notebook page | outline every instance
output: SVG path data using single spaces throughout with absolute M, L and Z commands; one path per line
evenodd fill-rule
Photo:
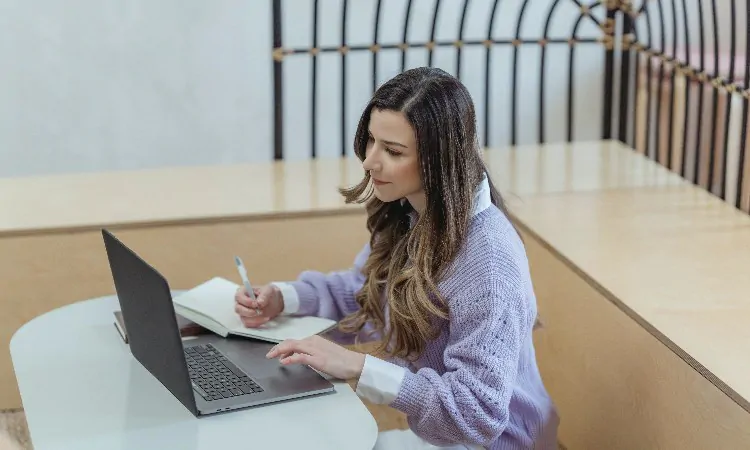
M 302 339 L 328 330 L 335 326 L 336 322 L 330 319 L 311 316 L 298 317 L 294 316 L 279 316 L 257 328 L 248 328 L 241 324 L 230 331 L 234 334 L 256 338 L 276 342 L 280 342 L 286 339 Z
M 234 296 L 239 285 L 223 278 L 219 277 L 215 277 L 175 297 L 174 302 L 183 307 L 194 311 L 202 315 L 207 316 L 220 324 L 224 327 L 231 330 L 237 328 L 244 327 L 241 321 L 234 309 Z M 197 318 L 191 318 L 200 324 Z

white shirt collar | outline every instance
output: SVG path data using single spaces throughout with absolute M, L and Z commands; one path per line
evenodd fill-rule
M 475 190 L 473 201 L 472 217 L 473 217 L 485 210 L 492 204 L 491 199 L 491 194 L 488 179 L 485 173 L 482 180 Z M 402 206 L 406 200 L 405 198 L 400 201 Z
M 487 178 L 486 173 L 475 191 L 473 202 L 472 218 L 486 209 L 491 205 L 491 195 L 488 178 Z

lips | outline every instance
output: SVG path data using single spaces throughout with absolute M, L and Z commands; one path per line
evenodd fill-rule
M 373 184 L 379 186 L 385 185 L 390 183 L 383 181 L 373 178 L 372 177 Z

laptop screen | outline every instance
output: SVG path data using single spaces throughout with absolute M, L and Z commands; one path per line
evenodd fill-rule
M 169 286 L 164 277 L 109 232 L 102 229 L 102 233 L 117 295 L 128 334 L 131 352 L 135 358 L 193 413 L 198 413 L 185 359 L 183 347 Z

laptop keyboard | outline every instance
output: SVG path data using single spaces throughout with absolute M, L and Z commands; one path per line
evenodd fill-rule
M 246 374 L 210 344 L 187 347 L 184 351 L 193 387 L 206 401 L 214 401 L 249 394 L 263 392 L 262 388 Z

